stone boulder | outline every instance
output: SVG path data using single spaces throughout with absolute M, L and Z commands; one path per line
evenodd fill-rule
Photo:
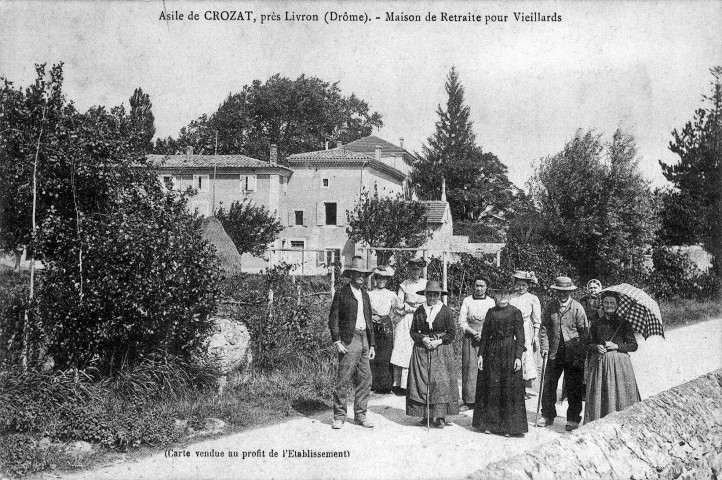
M 205 354 L 207 358 L 215 360 L 226 378 L 221 381 L 220 386 L 222 390 L 229 374 L 238 372 L 242 375 L 246 373 L 252 362 L 252 355 L 250 345 L 250 333 L 244 323 L 225 317 L 212 317 L 213 329 L 205 344 Z

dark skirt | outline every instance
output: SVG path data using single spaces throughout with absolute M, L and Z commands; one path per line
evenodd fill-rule
M 482 431 L 488 430 L 494 433 L 507 434 L 520 434 L 528 431 L 526 407 L 525 402 L 525 390 L 522 369 L 515 372 L 513 367 L 515 359 L 515 342 L 513 338 L 491 339 L 488 350 L 483 363 L 483 370 L 479 371 L 477 381 L 476 401 L 473 416 L 472 425 Z
M 429 353 L 424 346 L 414 345 L 409 370 L 406 404 L 406 414 L 415 417 L 426 417 L 427 386 L 431 417 L 444 417 L 459 414 L 459 396 L 453 346 L 443 344 Z M 431 361 L 429 365 L 429 356 Z
M 589 355 L 587 363 L 589 370 L 587 377 L 587 390 L 584 421 L 585 424 L 614 412 L 622 410 L 639 401 L 640 397 L 630 357 L 627 353 L 611 351 L 601 355 L 594 353 Z
M 375 358 L 370 362 L 372 375 L 372 391 L 379 393 L 387 393 L 391 392 L 393 384 L 393 367 L 390 363 L 391 356 L 393 348 L 393 325 L 390 316 L 381 316 L 378 322 L 373 323 L 376 344 L 375 349 Z
M 463 335 L 462 344 L 462 399 L 464 404 L 474 404 L 476 399 L 476 385 L 478 373 L 478 351 L 480 342 L 472 335 L 467 333 Z

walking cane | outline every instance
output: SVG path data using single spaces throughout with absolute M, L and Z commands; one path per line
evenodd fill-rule
M 431 359 L 431 350 L 427 350 L 427 377 L 426 400 L 426 410 L 427 428 L 427 432 L 430 427 L 430 391 Z
M 537 427 L 538 425 L 538 420 L 540 408 L 541 403 L 542 399 L 544 384 L 544 379 L 547 359 L 544 355 L 543 360 L 541 375 L 540 388 L 537 407 L 535 421 L 534 426 Z

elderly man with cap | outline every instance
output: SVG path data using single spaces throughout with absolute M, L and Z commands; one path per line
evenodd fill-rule
M 371 272 L 364 267 L 362 257 L 354 256 L 350 266 L 345 269 L 344 275 L 350 277 L 350 283 L 337 291 L 333 299 L 329 316 L 329 326 L 332 340 L 338 353 L 338 368 L 333 397 L 334 420 L 331 428 L 340 429 L 345 422 L 347 410 L 346 397 L 349 383 L 355 378 L 356 383 L 354 405 L 354 417 L 356 424 L 366 428 L 373 428 L 373 424 L 366 418 L 367 406 L 372 382 L 370 362 L 375 356 L 375 341 L 372 322 L 371 303 L 368 295 L 363 289 L 366 277 Z
M 542 399 L 542 416 L 537 426 L 551 426 L 556 416 L 556 392 L 560 375 L 564 373 L 568 397 L 567 421 L 566 430 L 570 431 L 578 428 L 581 418 L 582 404 L 584 393 L 584 361 L 585 353 L 584 346 L 589 329 L 586 314 L 582 305 L 570 296 L 576 288 L 569 277 L 559 276 L 551 287 L 556 293 L 556 298 L 547 304 L 542 315 L 540 338 L 542 358 L 548 358 L 544 380 Z

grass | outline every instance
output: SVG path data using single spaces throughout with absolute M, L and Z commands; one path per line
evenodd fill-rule
M 696 323 L 718 318 L 722 318 L 722 299 L 695 300 L 693 299 L 673 299 L 675 300 L 664 301 L 659 304 L 665 328 L 676 328 Z
M 100 381 L 84 386 L 91 391 L 86 405 L 81 402 L 75 409 L 81 412 L 80 416 L 98 415 L 98 420 L 91 422 L 92 426 L 107 423 L 109 418 L 120 419 L 111 433 L 119 438 L 126 434 L 129 440 L 124 444 L 94 448 L 91 453 L 75 454 L 66 451 L 64 443 L 57 441 L 59 433 L 70 429 L 56 427 L 64 420 L 48 409 L 43 416 L 34 418 L 35 425 L 22 431 L 0 431 L 0 476 L 21 477 L 45 471 L 63 471 L 81 468 L 86 469 L 109 463 L 123 455 L 135 458 L 150 455 L 169 445 L 201 440 L 208 435 L 190 437 L 190 433 L 201 432 L 207 418 L 222 419 L 226 424 L 225 435 L 264 425 L 276 423 L 297 415 L 311 415 L 329 408 L 335 370 L 332 358 L 300 359 L 290 366 L 270 372 L 255 371 L 232 387 L 227 387 L 221 395 L 214 388 L 196 389 L 184 381 L 176 382 L 174 387 L 148 390 L 128 387 L 131 382 L 145 383 L 145 369 L 127 375 L 124 381 Z M 6 392 L 9 399 L 21 404 L 31 390 L 36 390 L 43 380 L 36 379 L 33 383 L 14 382 L 15 390 Z M 185 421 L 186 430 L 173 433 L 168 428 L 168 422 L 174 419 Z M 78 432 L 86 423 L 81 420 L 80 425 L 73 423 L 71 428 Z M 128 426 L 126 418 L 138 424 L 139 431 Z M 27 385 L 25 396 L 17 390 L 17 385 Z

